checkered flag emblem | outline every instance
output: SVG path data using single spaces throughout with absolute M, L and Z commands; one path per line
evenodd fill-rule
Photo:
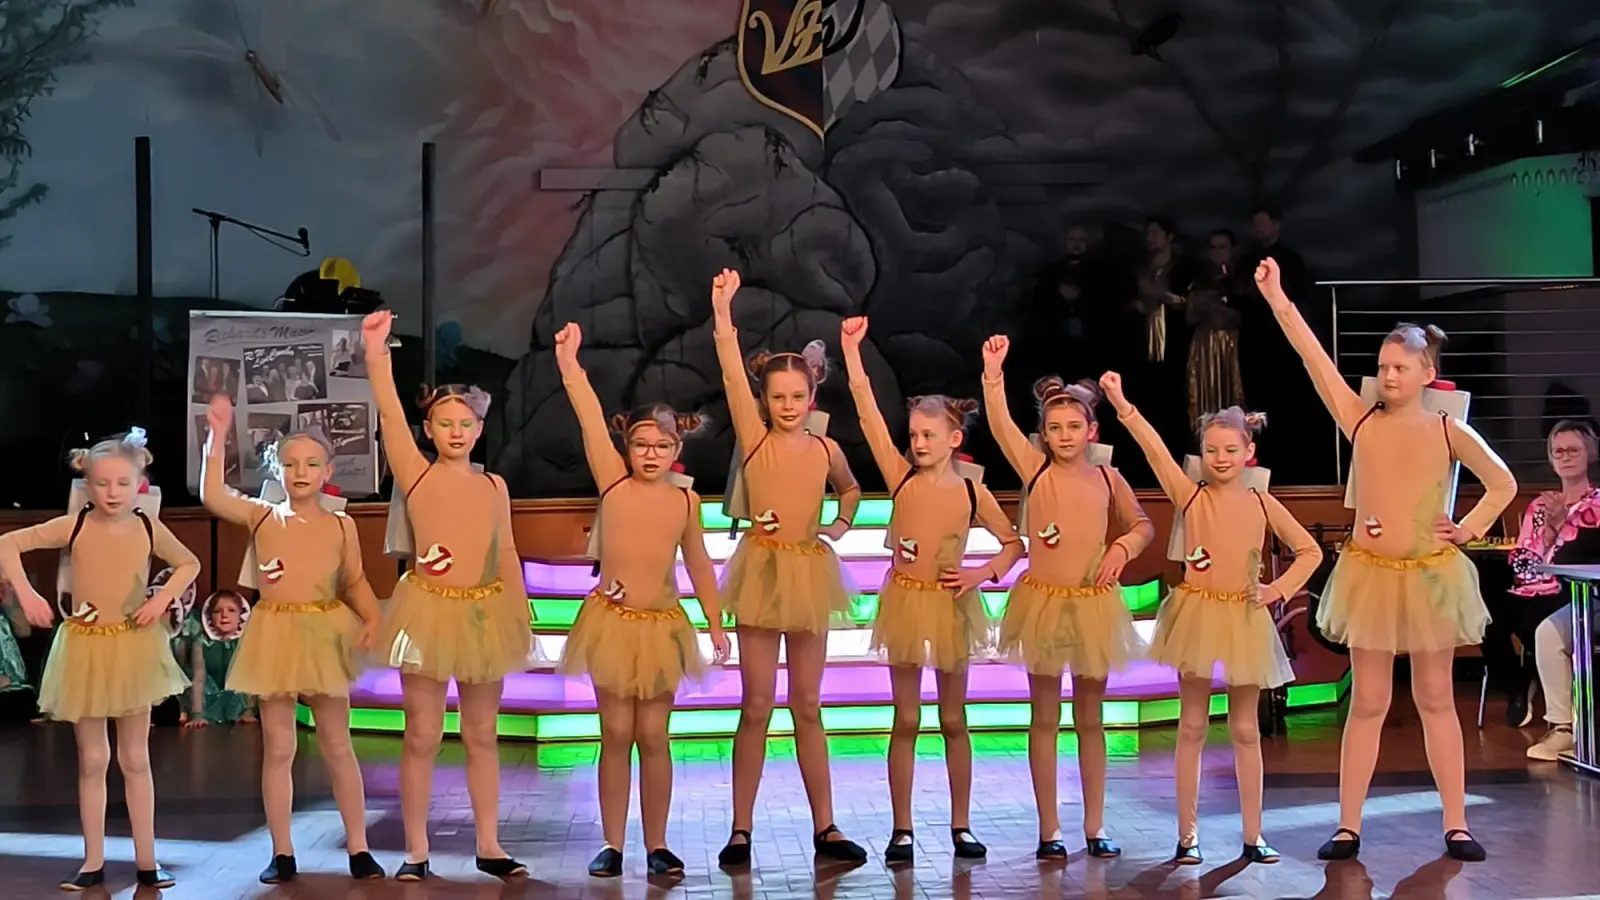
M 891 86 L 899 73 L 902 47 L 899 24 L 886 0 L 836 0 L 824 15 L 824 22 L 832 21 L 832 34 L 842 36 L 854 23 L 857 29 L 844 46 L 832 49 L 823 59 L 824 131 L 845 115 L 851 106 L 868 100 Z

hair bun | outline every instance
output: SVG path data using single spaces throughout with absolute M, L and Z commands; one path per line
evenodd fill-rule
M 821 384 L 827 377 L 829 368 L 827 358 L 827 346 L 822 340 L 816 339 L 806 344 L 800 355 L 811 371 L 814 384 Z
M 707 424 L 708 418 L 700 412 L 676 412 L 675 417 L 680 440 L 698 432 Z
M 1053 397 L 1067 390 L 1062 377 L 1051 375 L 1040 378 L 1034 383 L 1032 388 L 1035 399 L 1042 404 L 1047 402 Z
M 980 406 L 977 400 L 968 398 L 952 398 L 950 401 L 951 408 L 957 413 L 963 417 L 969 417 L 974 415 L 979 411 Z
M 768 363 L 775 356 L 771 351 L 759 350 L 747 355 L 745 362 L 748 374 L 753 378 L 760 379 Z
M 619 413 L 612 416 L 608 421 L 608 425 L 610 430 L 618 434 L 626 434 L 629 424 L 629 417 L 625 414 Z
M 1266 412 L 1255 411 L 1244 414 L 1244 420 L 1247 426 L 1254 432 L 1258 433 L 1266 427 L 1268 421 Z
M 1430 346 L 1435 347 L 1439 347 L 1445 344 L 1448 339 L 1446 332 L 1437 325 L 1429 324 L 1424 327 L 1424 331 L 1425 339 Z

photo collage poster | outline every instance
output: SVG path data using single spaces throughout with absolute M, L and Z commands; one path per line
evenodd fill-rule
M 376 441 L 377 418 L 361 348 L 361 315 L 194 311 L 190 315 L 189 399 L 192 429 L 188 446 L 188 484 L 198 494 L 201 463 L 208 434 L 206 410 L 213 395 L 226 394 L 235 405 L 235 423 L 227 438 L 225 480 L 231 487 L 254 496 L 268 473 L 263 470 L 264 452 L 286 432 L 318 427 L 335 449 L 332 482 L 345 497 L 368 497 L 378 492 L 379 458 Z

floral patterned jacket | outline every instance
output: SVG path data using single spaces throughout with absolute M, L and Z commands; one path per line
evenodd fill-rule
M 1596 488 L 1568 506 L 1559 491 L 1545 492 L 1532 502 L 1522 518 L 1517 546 L 1509 553 L 1514 585 L 1510 592 L 1517 596 L 1530 597 L 1554 594 L 1561 590 L 1557 579 L 1540 573 L 1537 567 L 1550 563 L 1557 550 L 1577 536 L 1578 530 L 1600 527 L 1600 488 Z

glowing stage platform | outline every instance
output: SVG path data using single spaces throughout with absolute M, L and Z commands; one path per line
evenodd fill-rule
M 540 662 L 506 680 L 499 730 L 502 736 L 542 741 L 593 740 L 600 734 L 595 699 L 587 679 L 559 675 L 553 668 L 583 599 L 596 582 L 590 559 L 524 560 L 524 575 Z M 848 580 L 858 589 L 849 621 L 828 634 L 828 662 L 822 682 L 822 720 L 829 733 L 888 732 L 893 718 L 888 670 L 867 649 L 880 586 L 892 560 L 885 543 L 890 501 L 864 500 L 856 516 L 857 527 L 835 544 Z M 727 664 L 712 668 L 704 682 L 682 686 L 669 727 L 674 736 L 730 736 L 737 726 L 741 698 L 737 635 L 730 632 L 734 654 Z M 1111 677 L 1102 716 L 1106 726 L 1124 728 L 1177 720 L 1177 677 L 1170 669 L 1142 661 Z M 1027 728 L 1030 716 L 1027 676 L 1023 668 L 996 659 L 975 660 L 969 675 L 968 719 L 972 729 L 1011 730 Z M 369 731 L 399 731 L 403 726 L 399 673 L 387 668 L 366 673 L 352 689 L 352 728 Z M 1348 686 L 1348 676 L 1340 666 L 1333 681 L 1302 679 L 1288 689 L 1290 709 L 1337 703 Z M 719 571 L 738 543 L 718 502 L 707 502 L 701 510 L 707 548 Z M 1142 636 L 1149 639 L 1161 594 L 1158 582 L 1124 588 L 1124 596 Z M 700 631 L 703 650 L 710 653 L 706 619 L 680 562 L 677 575 L 686 614 Z M 792 719 L 787 708 L 787 670 L 780 657 L 776 704 L 770 734 L 792 734 Z M 984 592 L 985 605 L 997 621 L 1003 612 L 1007 589 L 1026 567 L 1024 562 L 1008 572 L 995 590 Z M 932 672 L 923 673 L 923 730 L 938 730 L 937 695 Z M 981 559 L 999 549 L 991 534 L 974 529 L 967 545 L 968 558 Z M 1062 688 L 1062 727 L 1072 727 L 1070 676 Z M 1219 681 L 1212 699 L 1211 715 L 1225 714 L 1228 700 Z M 452 685 L 446 730 L 457 731 Z M 301 722 L 311 724 L 310 710 L 300 708 Z M 834 516 L 831 500 L 822 515 L 826 522 Z

